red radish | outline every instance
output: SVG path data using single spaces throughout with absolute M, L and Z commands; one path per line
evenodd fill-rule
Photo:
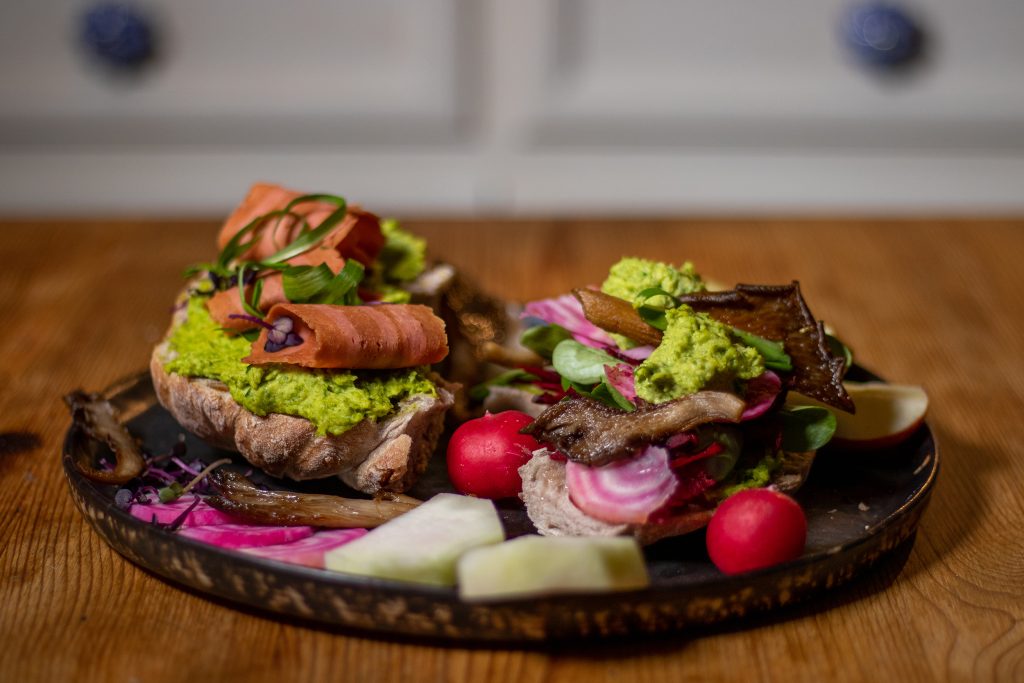
M 195 500 L 195 496 L 187 495 L 169 503 L 133 504 L 129 509 L 129 513 L 133 516 L 146 522 L 155 521 L 162 524 L 170 524 L 188 510 Z M 229 524 L 237 524 L 240 520 L 210 506 L 204 502 L 200 502 L 188 513 L 181 525 L 183 527 L 210 526 Z
M 483 417 L 467 421 L 455 430 L 450 440 L 447 451 L 447 462 L 449 477 L 456 489 L 462 493 L 483 498 L 498 499 L 518 496 L 523 485 L 517 469 L 530 460 L 532 452 L 542 447 L 532 436 L 520 434 L 519 430 L 532 422 L 533 417 L 518 411 L 506 411 L 496 414 L 487 413 Z
M 314 532 L 313 527 L 255 526 L 236 524 L 194 527 L 183 529 L 177 533 L 183 536 L 205 543 L 223 548 L 234 549 L 283 544 L 299 540 L 311 536 Z
M 283 562 L 318 568 L 325 568 L 324 557 L 325 553 L 363 536 L 367 533 L 366 529 L 340 529 L 320 531 L 306 538 L 289 543 L 242 549 L 245 553 Z
M 735 574 L 773 566 L 800 557 L 806 544 L 807 526 L 805 515 L 798 503 L 787 495 L 768 489 L 749 489 L 737 493 L 727 499 L 718 507 L 708 526 L 706 540 L 709 555 L 713 563 L 725 574 Z

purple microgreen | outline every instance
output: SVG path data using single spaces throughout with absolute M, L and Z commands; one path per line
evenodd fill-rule
M 189 492 L 211 472 L 218 467 L 231 462 L 230 458 L 224 458 L 209 465 L 195 476 L 182 490 L 182 494 Z
M 151 504 L 157 502 L 159 499 L 159 494 L 157 489 L 152 486 L 146 485 L 139 488 L 135 497 L 138 502 L 142 504 Z
M 148 467 L 143 476 L 149 476 L 165 484 L 176 482 L 176 478 L 174 476 L 159 468 L 152 467 Z
M 194 476 L 199 474 L 199 470 L 193 469 L 188 465 L 175 456 L 172 456 L 171 461 L 179 467 L 184 471 Z
M 176 480 L 167 486 L 158 490 L 159 499 L 161 503 L 168 503 L 173 501 L 180 497 L 184 492 L 182 487 Z
M 228 318 L 233 318 L 242 319 L 270 330 L 274 329 L 273 325 L 264 321 L 262 318 L 256 316 L 245 314 L 229 314 Z
M 265 342 L 264 350 L 271 353 L 279 351 L 285 348 L 296 346 L 302 344 L 303 340 L 297 333 L 291 332 L 286 334 L 279 332 L 269 332 L 266 344 Z
M 131 490 L 126 488 L 121 488 L 115 493 L 114 500 L 116 506 L 122 510 L 128 510 L 132 503 L 134 498 L 134 496 Z
M 195 497 L 191 504 L 177 517 L 172 522 L 166 526 L 166 530 L 173 532 L 178 530 L 183 525 L 187 518 L 197 506 L 198 506 L 202 499 L 198 497 Z

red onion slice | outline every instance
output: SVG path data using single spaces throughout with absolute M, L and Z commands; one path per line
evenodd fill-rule
M 569 294 L 558 297 L 529 302 L 525 305 L 522 317 L 534 317 L 550 324 L 556 324 L 566 329 L 579 343 L 595 348 L 616 347 L 615 343 L 608 333 L 596 326 L 585 318 L 581 304 L 573 295 Z
M 655 349 L 655 347 L 651 345 L 644 345 L 628 349 L 616 349 L 620 355 L 636 362 L 641 362 L 647 359 Z
M 747 404 L 741 416 L 741 421 L 752 420 L 766 413 L 772 406 L 783 385 L 779 376 L 770 370 L 766 370 L 764 373 L 748 382 L 745 400 Z
M 669 466 L 669 455 L 666 449 L 651 446 L 643 449 L 634 457 L 598 467 L 592 467 L 569 461 L 566 465 L 566 478 L 570 499 L 581 510 L 592 517 L 611 523 L 645 523 L 649 517 L 670 499 L 678 486 L 678 481 Z

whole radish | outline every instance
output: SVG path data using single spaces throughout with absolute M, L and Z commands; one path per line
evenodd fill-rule
M 711 561 L 725 574 L 735 574 L 773 566 L 800 557 L 806 544 L 807 524 L 803 510 L 795 500 L 777 491 L 762 488 L 744 490 L 728 498 L 719 506 L 707 528 L 706 544 Z
M 542 447 L 533 437 L 518 432 L 533 421 L 533 417 L 518 411 L 504 411 L 467 421 L 455 430 L 448 444 L 447 461 L 449 477 L 456 489 L 462 493 L 483 498 L 498 499 L 517 496 L 521 492 L 522 483 L 518 469 L 530 459 L 533 451 Z

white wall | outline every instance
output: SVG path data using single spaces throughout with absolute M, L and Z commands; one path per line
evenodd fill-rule
M 135 79 L 113 78 L 87 61 L 74 40 L 77 16 L 88 3 L 70 0 L 40 0 L 0 4 L 0 214 L 132 213 L 219 214 L 235 203 L 253 179 L 277 180 L 301 189 L 338 192 L 381 211 L 522 213 L 809 212 L 1004 212 L 1024 210 L 1024 4 L 1018 0 L 921 0 L 909 8 L 924 20 L 929 39 L 926 62 L 899 78 L 881 78 L 852 64 L 837 37 L 839 18 L 847 4 L 838 0 L 712 1 L 676 0 L 169 0 L 144 4 L 160 20 L 161 61 Z

